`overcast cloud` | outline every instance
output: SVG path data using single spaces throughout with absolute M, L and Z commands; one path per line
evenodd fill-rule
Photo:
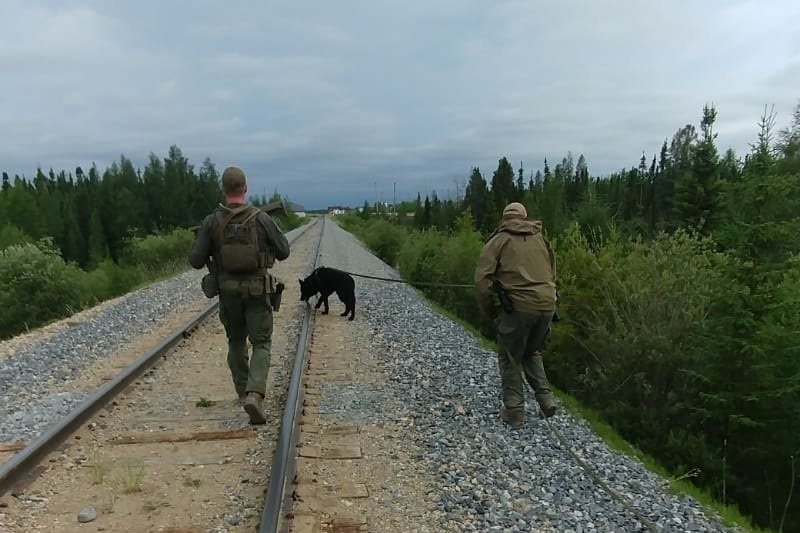
M 310 209 L 333 204 L 359 204 L 378 195 L 390 201 L 395 181 L 399 200 L 436 190 L 441 197 L 455 194 L 455 181 L 465 182 L 472 166 L 479 166 L 488 180 L 502 155 L 535 171 L 546 157 L 556 163 L 570 151 L 584 154 L 594 175 L 637 164 L 643 150 L 651 156 L 681 125 L 698 122 L 705 102 L 717 105 L 720 151 L 732 146 L 741 155 L 755 139 L 763 105 L 775 105 L 779 127 L 785 127 L 800 96 L 800 2 L 789 0 L 644 2 L 640 1 L 572 1 L 566 2 L 449 0 L 388 2 L 314 1 L 304 2 L 120 1 L 61 1 L 1 0 L 0 5 L 0 170 L 31 177 L 37 167 L 69 170 L 95 162 L 102 169 L 123 154 L 142 167 L 150 151 L 164 157 L 169 146 L 176 143 L 197 168 L 207 155 L 220 169 L 235 163 L 248 173 L 251 193 L 278 191 Z

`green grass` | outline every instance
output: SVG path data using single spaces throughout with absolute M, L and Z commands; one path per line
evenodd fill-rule
M 202 397 L 195 403 L 196 407 L 202 408 L 209 407 L 215 406 L 217 402 L 212 400 L 207 399 L 203 397 Z
M 123 494 L 130 494 L 137 493 L 142 491 L 142 484 L 145 478 L 145 472 L 144 465 L 141 461 L 137 463 L 127 463 L 122 467 L 122 471 L 118 478 L 119 483 Z

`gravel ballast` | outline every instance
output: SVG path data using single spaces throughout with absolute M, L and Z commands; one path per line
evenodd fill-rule
M 191 270 L 177 276 L 130 293 L 77 323 L 68 318 L 63 321 L 69 326 L 25 344 L 0 362 L 0 442 L 28 441 L 38 436 L 48 427 L 74 409 L 91 391 L 76 382 L 85 370 L 101 360 L 111 357 L 133 341 L 146 335 L 176 313 L 192 308 L 200 310 L 211 302 L 200 291 L 200 281 L 206 270 Z M 299 228 L 286 233 L 290 239 L 303 229 Z
M 442 515 L 439 531 L 511 532 L 552 531 L 571 533 L 648 531 L 633 514 L 605 492 L 582 469 L 550 431 L 545 423 L 530 416 L 523 430 L 511 430 L 499 420 L 500 393 L 496 354 L 481 347 L 476 339 L 461 326 L 433 311 L 409 285 L 356 278 L 356 320 L 368 323 L 377 350 L 392 375 L 391 395 L 403 399 L 404 411 L 390 414 L 400 419 L 408 418 L 406 438 L 413 440 L 428 471 L 434 473 L 440 486 L 437 506 Z M 646 469 L 640 462 L 612 451 L 582 422 L 561 408 L 551 421 L 578 455 L 606 483 L 663 532 L 731 532 L 691 498 L 669 494 L 666 480 Z M 324 265 L 369 275 L 399 278 L 397 273 L 371 254 L 352 236 L 329 223 L 322 259 Z M 332 296 L 331 313 L 342 305 Z M 529 390 L 526 402 L 533 406 L 534 398 Z
M 500 401 L 496 355 L 482 347 L 471 334 L 447 318 L 436 313 L 408 285 L 356 278 L 356 320 L 351 324 L 369 336 L 376 356 L 391 377 L 386 391 L 372 390 L 362 398 L 342 397 L 342 407 L 365 413 L 365 418 L 389 418 L 407 430 L 395 440 L 398 447 L 406 441 L 434 482 L 433 496 L 440 523 L 418 531 L 477 532 L 499 531 L 518 532 L 545 531 L 573 533 L 647 531 L 631 512 L 611 498 L 576 463 L 542 421 L 529 418 L 525 428 L 515 431 L 503 425 L 497 414 Z M 86 366 L 111 354 L 123 344 L 152 328 L 154 323 L 182 307 L 207 301 L 199 291 L 200 272 L 190 272 L 131 294 L 90 320 L 27 346 L 0 363 L 0 442 L 32 438 L 81 400 L 85 393 L 65 393 L 66 385 Z M 561 409 L 551 421 L 576 451 L 606 483 L 628 500 L 631 505 L 665 532 L 730 532 L 693 499 L 669 494 L 666 480 L 648 471 L 637 461 L 610 451 L 586 424 Z M 328 222 L 320 264 L 365 274 L 398 278 L 397 273 L 367 251 L 354 237 Z M 344 306 L 332 295 L 331 314 L 340 312 Z M 370 407 L 385 406 L 392 409 L 370 415 Z M 379 395 L 403 399 L 384 403 Z M 296 297 L 297 287 L 291 287 L 288 297 Z
M 178 276 L 133 292 L 102 311 L 81 322 L 24 347 L 0 363 L 0 388 L 3 392 L 0 398 L 0 441 L 28 440 L 35 437 L 56 420 L 64 416 L 86 397 L 87 391 L 62 392 L 85 368 L 117 351 L 123 346 L 152 329 L 165 318 L 190 305 L 197 305 L 208 301 L 198 289 L 203 272 L 189 271 Z

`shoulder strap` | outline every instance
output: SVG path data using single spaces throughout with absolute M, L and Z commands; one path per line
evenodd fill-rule
M 215 242 L 221 242 L 222 233 L 224 229 L 233 218 L 237 215 L 242 213 L 251 207 L 248 203 L 238 207 L 231 210 L 231 211 L 222 222 L 216 229 L 215 234 Z
M 247 224 L 251 222 L 252 220 L 256 218 L 261 211 L 260 209 L 254 206 L 251 206 L 252 208 L 251 212 L 248 214 L 242 222 L 243 224 Z

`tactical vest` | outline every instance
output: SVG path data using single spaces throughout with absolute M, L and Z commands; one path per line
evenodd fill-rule
M 266 249 L 259 249 L 258 222 L 259 208 L 246 204 L 233 209 L 227 213 L 222 210 L 215 211 L 214 250 L 214 257 L 219 277 L 219 288 L 221 292 L 238 293 L 242 296 L 258 296 L 272 293 L 274 282 L 267 270 L 274 265 L 274 252 L 268 244 Z

